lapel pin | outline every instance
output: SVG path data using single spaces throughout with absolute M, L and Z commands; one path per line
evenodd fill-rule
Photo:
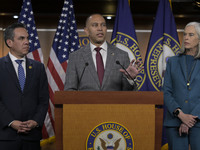
M 32 69 L 32 66 L 29 66 L 29 69 Z
M 114 53 L 111 53 L 112 56 L 114 56 Z

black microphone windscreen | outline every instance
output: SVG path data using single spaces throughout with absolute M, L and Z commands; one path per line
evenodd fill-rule
M 130 78 L 130 79 L 134 80 L 127 71 L 123 65 L 122 66 L 118 60 L 117 59 L 116 64 L 117 64 L 121 66 Z
M 120 63 L 117 59 L 116 64 L 120 64 Z

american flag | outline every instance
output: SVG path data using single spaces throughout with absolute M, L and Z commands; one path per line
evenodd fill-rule
M 64 0 L 64 4 L 56 32 L 54 38 L 52 47 L 50 52 L 50 56 L 48 61 L 47 68 L 46 70 L 49 84 L 50 100 L 50 105 L 49 114 L 50 116 L 46 119 L 51 119 L 51 120 L 47 122 L 53 123 L 52 125 L 54 128 L 54 120 L 55 120 L 53 112 L 54 112 L 54 99 L 53 101 L 54 93 L 55 91 L 59 91 L 64 89 L 65 75 L 67 66 L 67 62 L 69 54 L 75 51 L 79 48 L 79 42 L 76 24 L 72 0 Z
M 36 28 L 34 18 L 32 9 L 31 0 L 23 0 L 23 3 L 18 22 L 20 22 L 26 25 L 29 35 L 29 48 L 30 46 L 29 52 L 27 56 L 29 58 L 39 61 L 43 63 L 43 56 L 42 51 L 40 47 L 40 45 Z M 50 124 L 49 122 L 45 122 L 43 128 L 43 139 L 47 139 L 51 135 L 53 135 L 49 133 L 52 133 L 52 130 L 54 134 L 53 128 L 50 126 L 48 125 Z M 50 115 L 47 113 L 46 120 L 50 120 L 51 119 L 47 119 Z
M 28 31 L 29 37 L 29 45 L 30 47 L 29 52 L 27 56 L 32 59 L 42 62 L 43 62 L 43 56 L 42 51 L 40 47 L 40 45 L 36 28 L 34 18 L 32 9 L 31 0 L 23 0 L 23 3 L 18 22 L 20 22 L 26 25 Z

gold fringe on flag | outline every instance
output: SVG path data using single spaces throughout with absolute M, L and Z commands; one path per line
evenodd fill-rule
M 55 142 L 55 136 L 53 136 L 47 139 L 44 139 L 40 141 L 40 145 L 41 147 L 47 144 L 49 144 Z
M 164 144 L 161 148 L 161 150 L 168 150 L 168 143 Z

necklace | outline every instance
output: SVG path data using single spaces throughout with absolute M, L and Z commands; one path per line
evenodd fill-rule
M 191 90 L 190 85 L 190 81 L 192 73 L 195 67 L 197 61 L 195 59 L 192 65 L 192 67 L 189 73 L 188 72 L 188 67 L 186 59 L 186 56 L 185 58 L 186 70 L 187 84 L 188 89 Z

